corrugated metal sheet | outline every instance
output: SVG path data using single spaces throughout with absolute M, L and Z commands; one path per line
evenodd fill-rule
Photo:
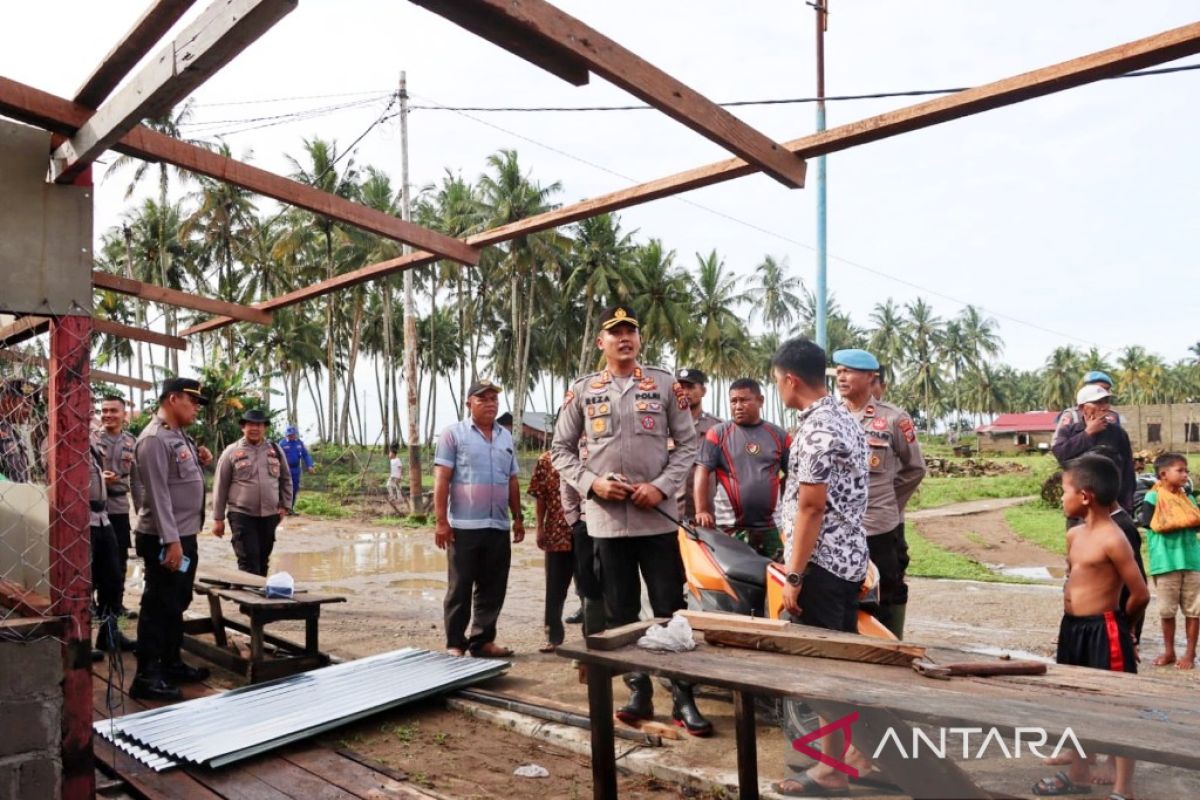
M 158 771 L 180 763 L 219 767 L 316 734 L 378 712 L 436 694 L 445 693 L 500 674 L 510 665 L 506 661 L 456 657 L 413 648 L 405 648 L 268 682 L 97 723 L 97 731 L 139 760 Z

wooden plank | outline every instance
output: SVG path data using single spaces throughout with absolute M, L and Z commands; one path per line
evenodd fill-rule
M 232 765 L 217 769 L 189 768 L 185 771 L 197 781 L 227 800 L 293 800 L 306 795 L 291 795 L 270 784 L 260 772 L 272 759 L 266 758 L 251 762 Z
M 416 4 L 427 8 L 461 27 L 486 39 L 519 57 L 536 65 L 565 81 L 576 86 L 583 86 L 589 82 L 590 74 L 588 66 L 584 61 L 554 41 L 531 37 L 526 28 L 507 15 L 484 6 L 473 6 L 468 3 L 446 2 L 442 0 L 413 0 Z
M 757 732 L 755 720 L 755 695 L 740 691 L 734 693 L 735 729 L 739 796 L 740 800 L 759 800 L 757 755 Z
M 270 312 L 220 300 L 203 297 L 173 289 L 143 282 L 100 271 L 92 271 L 93 286 L 164 304 L 232 317 L 237 320 L 263 325 L 270 325 L 272 317 Z
M 262 595 L 246 589 L 230 588 L 214 588 L 209 590 L 221 597 L 258 610 L 268 611 L 272 610 L 295 611 L 302 614 L 305 607 L 322 604 L 346 602 L 346 598 L 342 596 L 315 595 L 306 593 L 297 595 L 292 598 L 268 598 Z
M 224 800 L 223 796 L 214 792 L 183 770 L 176 769 L 158 772 L 137 761 L 103 739 L 97 739 L 95 750 L 95 759 L 127 783 L 135 796 L 144 800 Z
M 61 617 L 25 616 L 21 617 L 12 617 L 0 620 L 0 638 L 9 641 L 16 641 L 47 637 L 62 637 L 69 623 L 69 619 Z
M 221 180 L 290 205 L 302 208 L 357 228 L 408 244 L 444 258 L 471 265 L 478 263 L 480 250 L 462 241 L 239 161 L 139 126 L 128 133 L 112 148 L 122 153 L 150 161 L 168 163 L 198 174 Z M 0 76 L 0 114 L 65 135 L 71 135 L 88 120 L 92 113 L 89 108 Z
M 186 12 L 193 4 L 195 0 L 155 0 L 118 44 L 109 52 L 75 95 L 75 102 L 93 108 L 98 107 L 111 93 L 121 81 Z
M 7 579 L 0 579 L 0 606 L 6 607 L 30 618 L 44 617 L 50 614 L 51 604 L 50 598 L 28 589 L 22 585 Z
M 710 612 L 690 610 L 675 611 L 675 615 L 686 619 L 694 630 L 704 631 L 711 630 L 761 632 L 771 632 L 788 630 L 793 624 L 785 620 L 759 617 L 722 612 Z
M 486 38 L 491 38 L 488 22 L 501 13 L 525 31 L 528 37 L 559 52 L 564 50 L 577 58 L 593 71 L 698 133 L 757 167 L 791 189 L 804 186 L 806 166 L 803 161 L 720 106 L 598 31 L 543 0 L 412 0 L 439 14 L 449 7 L 458 19 L 473 12 L 482 12 L 485 16 L 468 29 Z M 508 39 L 501 29 L 500 42 Z
M 307 747 L 282 751 L 281 757 L 294 764 L 322 777 L 329 782 L 364 800 L 378 800 L 382 798 L 402 798 L 406 800 L 421 800 L 432 796 L 411 785 L 376 771 L 364 764 L 324 748 Z
M 206 567 L 202 572 L 198 573 L 197 578 L 198 583 L 217 584 L 223 584 L 233 587 L 265 588 L 266 578 L 262 576 L 232 568 Z
M 928 127 L 984 111 L 1018 103 L 1200 52 L 1200 23 L 1194 23 L 1119 46 L 941 98 L 872 117 L 783 143 L 784 147 L 800 157 L 811 158 Z M 737 158 L 708 164 L 591 198 L 467 237 L 466 242 L 474 247 L 485 247 L 589 218 L 753 174 L 757 168 Z M 273 310 L 320 297 L 331 292 L 432 263 L 438 258 L 432 251 L 415 253 L 379 262 L 281 296 L 259 305 Z M 216 317 L 181 332 L 185 336 L 216 330 L 233 321 Z M 5 109 L 4 82 L 0 78 L 0 112 Z M 34 108 L 21 118 L 37 120 L 40 109 Z
M 670 621 L 666 618 L 653 618 L 655 619 L 644 620 L 609 629 L 603 632 L 585 637 L 585 642 L 588 649 L 603 650 L 616 650 L 636 642 L 645 632 L 649 628 L 657 624 L 665 624 Z
M 615 800 L 617 796 L 617 773 L 616 769 L 612 685 L 613 671 L 607 665 L 590 664 L 587 673 L 587 681 L 589 708 L 589 718 L 593 721 L 590 736 L 594 800 Z
M 142 328 L 126 325 L 102 318 L 93 317 L 93 326 L 96 331 L 106 334 L 132 340 L 146 342 L 164 347 L 183 351 L 187 350 L 188 344 L 186 340 L 181 337 L 173 336 Z
M 897 642 L 891 642 L 853 634 L 833 632 L 801 625 L 792 625 L 793 630 L 773 632 L 709 629 L 703 635 L 708 644 L 793 655 L 868 663 L 907 666 L 915 659 L 925 657 L 925 647 Z
M 91 374 L 92 380 L 125 385 L 136 388 L 149 390 L 155 388 L 152 383 L 110 372 L 92 369 Z M 17 362 L 34 364 L 43 368 L 48 368 L 49 363 L 47 359 L 12 350 L 0 349 L 0 358 Z
M 145 119 L 163 115 L 297 7 L 297 0 L 214 0 L 179 36 L 161 50 L 129 83 L 106 102 L 66 141 L 55 150 L 50 163 L 54 182 L 70 185 L 97 158 Z
M 49 318 L 32 315 L 22 317 L 7 325 L 0 328 L 0 347 L 6 347 L 17 344 L 42 334 L 49 330 Z

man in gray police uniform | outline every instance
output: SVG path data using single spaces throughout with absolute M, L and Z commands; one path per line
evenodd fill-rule
M 614 627 L 637 621 L 640 609 L 639 570 L 645 582 L 654 616 L 666 617 L 684 606 L 683 591 L 684 576 L 675 527 L 667 517 L 678 513 L 677 495 L 696 457 L 697 441 L 686 395 L 668 371 L 638 365 L 641 342 L 638 322 L 629 308 L 615 305 L 602 315 L 596 345 L 604 353 L 606 369 L 578 378 L 566 395 L 558 417 L 551 451 L 555 468 L 583 496 L 589 535 L 594 538 L 600 563 L 602 591 L 609 624 Z M 653 718 L 652 687 L 648 674 L 634 673 L 623 677 L 631 692 L 629 702 L 616 713 L 623 722 L 634 725 Z M 673 684 L 673 719 L 695 736 L 710 735 L 713 726 L 697 710 L 690 685 Z M 580 456 L 580 436 L 587 436 L 587 464 Z
M 682 388 L 689 408 L 697 438 L 698 447 L 707 432 L 722 422 L 721 419 L 703 410 L 702 404 L 707 392 L 707 375 L 703 371 L 693 368 L 682 368 L 677 371 L 675 375 L 677 381 Z M 683 519 L 693 520 L 696 513 L 694 490 L 694 478 L 696 466 L 693 462 L 686 478 L 681 499 L 680 510 Z M 709 484 L 710 496 L 715 493 L 715 478 Z
M 156 414 L 137 439 L 135 459 L 144 492 L 144 502 L 136 527 L 136 553 L 144 559 L 145 585 L 138 624 L 137 672 L 129 691 L 134 698 L 171 701 L 181 698 L 176 683 L 204 681 L 210 673 L 207 669 L 188 666 L 182 661 L 183 613 L 191 602 L 198 558 L 196 537 L 203 525 L 205 490 L 200 453 L 184 430 L 196 420 L 199 408 L 208 403 L 197 380 L 171 377 L 164 382 Z

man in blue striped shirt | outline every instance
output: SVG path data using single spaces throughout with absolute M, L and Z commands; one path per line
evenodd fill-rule
M 496 422 L 499 387 L 487 380 L 474 383 L 467 392 L 468 417 L 441 432 L 435 454 L 434 504 L 436 520 L 435 543 L 448 554 L 448 587 L 444 605 L 444 620 L 448 653 L 456 655 L 470 654 L 483 657 L 507 657 L 512 651 L 495 643 L 497 621 L 505 598 L 512 550 L 508 538 L 511 512 L 512 543 L 520 543 L 524 537 L 516 452 L 511 433 Z

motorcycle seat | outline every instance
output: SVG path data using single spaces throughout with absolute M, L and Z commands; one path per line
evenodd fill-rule
M 757 553 L 748 545 L 722 532 L 712 529 L 696 529 L 696 538 L 707 547 L 715 561 L 729 578 L 746 583 L 762 585 L 765 581 L 765 572 L 767 564 L 772 560 Z

